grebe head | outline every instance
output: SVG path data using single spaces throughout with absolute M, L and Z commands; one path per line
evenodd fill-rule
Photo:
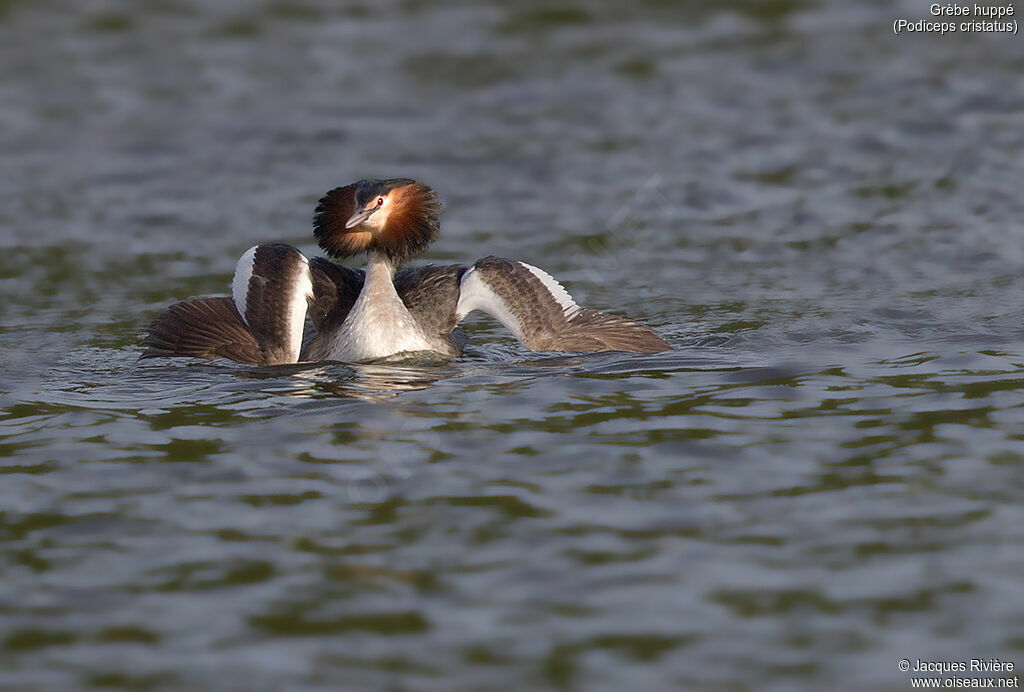
M 440 204 L 432 188 L 410 179 L 400 178 L 385 180 L 364 180 L 332 190 L 320 199 L 314 215 L 314 233 L 321 247 L 332 257 L 345 257 L 364 252 L 376 252 L 386 255 L 394 265 L 402 264 L 426 248 L 438 236 Z

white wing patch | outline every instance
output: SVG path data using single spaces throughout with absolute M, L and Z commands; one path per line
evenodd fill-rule
M 308 308 L 308 301 L 313 299 L 314 295 L 312 279 L 308 258 L 303 254 L 296 252 L 301 259 L 302 265 L 302 270 L 296 285 L 292 287 L 292 294 L 289 303 L 289 332 L 293 362 L 297 362 L 301 348 L 306 313 Z
M 460 293 L 456 309 L 457 320 L 461 321 L 464 317 L 475 310 L 480 310 L 491 315 L 506 327 L 521 342 L 523 338 L 523 331 L 522 326 L 503 299 L 497 295 L 480 275 L 474 266 L 464 274 L 460 282 Z
M 290 362 L 296 362 L 301 349 L 305 318 L 308 307 L 308 301 L 313 298 L 313 284 L 308 259 L 294 248 L 288 248 L 286 254 L 297 256 L 300 263 L 298 274 L 290 283 L 281 286 L 279 290 L 285 290 L 287 303 L 286 312 L 281 315 L 253 315 L 254 321 L 261 323 L 279 322 L 283 319 L 286 332 L 283 336 L 284 343 L 272 345 L 278 348 L 287 348 Z M 247 315 L 249 304 L 249 288 L 251 279 L 257 272 L 255 265 L 257 251 L 263 246 L 254 246 L 245 252 L 238 261 L 232 282 L 232 299 L 246 326 L 252 328 Z M 267 266 L 261 254 L 262 272 L 270 271 L 277 272 L 287 265 L 279 263 Z M 291 268 L 284 268 L 285 276 L 272 277 L 281 279 L 283 284 L 286 276 L 293 276 Z M 260 310 L 265 309 L 265 305 L 253 304 L 254 309 Z M 269 248 L 274 252 L 281 252 L 280 248 Z M 268 279 L 272 278 L 261 273 L 257 275 Z
M 551 295 L 563 309 L 566 320 L 570 320 L 582 309 L 572 298 L 563 286 L 549 274 L 543 270 L 523 262 L 517 262 L 539 279 Z
M 246 304 L 249 282 L 253 272 L 253 268 L 256 250 L 260 246 L 253 246 L 242 255 L 237 262 L 232 283 L 232 297 L 236 307 L 246 325 L 249 326 L 246 317 Z

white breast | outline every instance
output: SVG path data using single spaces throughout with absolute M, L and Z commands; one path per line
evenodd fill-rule
M 369 266 L 364 286 L 352 309 L 330 343 L 327 359 L 349 362 L 358 362 L 388 357 L 403 352 L 433 350 L 432 345 L 395 291 L 390 272 L 378 272 Z
M 398 313 L 387 315 L 375 306 L 366 306 L 361 310 L 358 301 L 331 342 L 327 359 L 349 362 L 359 362 L 383 358 L 404 352 L 432 350 L 431 345 L 424 336 L 419 326 L 406 309 L 404 316 Z

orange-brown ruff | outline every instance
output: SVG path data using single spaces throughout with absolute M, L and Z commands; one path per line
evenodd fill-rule
M 321 247 L 331 256 L 346 257 L 365 252 L 378 252 L 388 257 L 394 265 L 401 265 L 427 248 L 438 237 L 440 204 L 433 190 L 425 185 L 410 179 L 394 179 L 385 181 L 365 180 L 346 186 L 333 189 L 320 199 L 314 215 L 314 233 Z M 380 196 L 386 197 L 389 203 L 385 229 L 374 232 L 362 225 L 346 229 L 346 222 L 356 210 L 372 206 Z

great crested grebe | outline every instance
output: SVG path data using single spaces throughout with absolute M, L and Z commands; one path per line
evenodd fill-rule
M 171 305 L 147 326 L 142 357 L 181 356 L 208 358 L 224 357 L 242 362 L 266 365 L 328 360 L 363 362 L 406 352 L 431 352 L 447 356 L 460 355 L 468 338 L 456 325 L 471 312 L 479 309 L 501 322 L 519 341 L 532 350 L 587 352 L 616 350 L 642 352 L 669 350 L 669 345 L 648 328 L 629 319 L 579 307 L 562 286 L 547 273 L 523 262 L 486 256 L 472 265 L 427 266 L 394 270 L 427 248 L 438 236 L 440 203 L 432 189 L 411 179 L 363 180 L 330 191 L 320 200 L 314 215 L 314 234 L 325 253 L 337 259 L 367 252 L 368 260 L 365 273 L 324 258 L 307 259 L 297 248 L 277 243 L 256 245 L 243 254 L 235 269 L 231 297 L 195 298 Z

